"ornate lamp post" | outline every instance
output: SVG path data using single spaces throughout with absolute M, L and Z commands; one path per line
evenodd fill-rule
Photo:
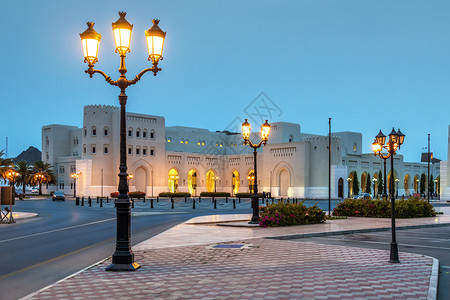
M 374 142 L 372 145 L 374 155 L 377 155 L 381 157 L 391 158 L 391 167 L 390 188 L 391 210 L 391 225 L 392 239 L 390 245 L 390 258 L 389 262 L 394 263 L 399 263 L 398 246 L 396 241 L 395 218 L 395 207 L 394 184 L 394 169 L 393 165 L 394 161 L 393 158 L 396 153 L 396 151 L 403 144 L 405 135 L 401 133 L 400 129 L 396 132 L 394 128 L 389 135 L 389 139 L 388 143 L 384 146 L 386 137 L 380 132 L 376 137 Z M 388 152 L 387 156 L 382 155 L 381 152 L 384 147 Z
M 257 182 L 257 150 L 261 145 L 265 145 L 267 143 L 270 131 L 270 125 L 266 119 L 265 122 L 261 127 L 261 134 L 262 140 L 257 144 L 253 144 L 250 140 L 251 126 L 248 122 L 248 119 L 245 119 L 245 121 L 242 125 L 242 132 L 244 141 L 244 145 L 248 145 L 253 148 L 254 160 L 254 176 L 253 193 L 251 198 L 252 200 L 253 213 L 252 218 L 249 224 L 259 224 L 259 206 Z
M 42 184 L 44 181 L 45 177 L 41 172 L 34 174 L 35 180 L 38 183 L 39 187 L 39 195 L 42 195 Z
M 75 173 L 71 174 L 71 177 L 74 181 L 74 199 L 76 196 L 76 182 L 79 178 L 79 174 Z
M 434 180 L 435 186 L 435 194 L 438 195 L 438 180 L 436 179 Z
M 418 178 L 414 181 L 416 181 L 416 193 L 419 193 L 420 191 L 419 183 L 420 181 Z
M 396 190 L 395 193 L 395 197 L 398 198 L 398 191 L 399 179 L 397 178 L 395 178 L 395 186 Z
M 219 179 L 219 177 L 218 176 L 214 176 L 213 178 L 214 182 L 214 186 L 215 190 L 214 188 L 215 192 L 214 190 L 215 194 L 217 191 L 216 186 L 217 188 L 217 182 Z
M 96 73 L 102 75 L 109 84 L 119 87 L 120 91 L 119 99 L 120 107 L 120 164 L 119 183 L 118 187 L 119 195 L 115 203 L 117 218 L 117 230 L 116 249 L 112 257 L 112 264 L 105 269 L 108 271 L 133 271 L 141 266 L 134 261 L 134 256 L 131 250 L 130 242 L 131 230 L 131 216 L 130 207 L 131 203 L 128 196 L 126 142 L 126 110 L 127 96 L 125 91 L 129 86 L 137 83 L 145 73 L 151 71 L 156 77 L 157 73 L 162 70 L 158 67 L 158 63 L 162 58 L 163 47 L 166 34 L 158 26 L 159 20 L 153 19 L 153 25 L 150 29 L 145 31 L 148 49 L 148 60 L 152 62 L 153 66 L 143 70 L 131 80 L 126 79 L 126 73 L 125 60 L 126 54 L 130 52 L 130 46 L 131 34 L 133 26 L 125 18 L 126 12 L 119 12 L 120 17 L 112 26 L 115 42 L 115 52 L 120 54 L 120 65 L 119 70 L 120 76 L 117 80 L 113 80 L 107 75 L 103 71 L 94 69 L 94 65 L 98 60 L 97 56 L 101 36 L 93 29 L 94 23 L 87 21 L 88 29 L 80 35 L 84 53 L 85 61 L 88 65 L 88 69 L 85 72 L 91 77 Z
M 376 199 L 376 192 L 375 187 L 376 189 L 376 184 L 378 180 L 377 178 L 372 178 L 373 186 L 374 199 L 375 197 Z
M 129 181 L 135 176 L 132 174 L 128 174 L 127 177 L 127 182 L 129 186 Z
M 350 198 L 350 187 L 352 180 L 353 179 L 349 177 L 347 178 L 348 186 L 348 198 Z

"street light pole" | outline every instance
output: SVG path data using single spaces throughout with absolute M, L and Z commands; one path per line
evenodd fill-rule
M 75 173 L 74 173 L 72 174 L 71 175 L 71 176 L 74 180 L 74 198 L 76 198 L 76 182 L 78 179 L 79 178 L 79 174 Z
M 427 180 L 427 198 L 428 204 L 430 201 L 430 134 L 428 134 L 428 147 L 427 164 L 428 173 Z
M 403 144 L 405 135 L 401 133 L 400 128 L 397 132 L 393 129 L 389 135 L 389 140 L 385 147 L 386 136 L 380 130 L 379 134 L 375 137 L 375 141 L 372 145 L 373 151 L 375 156 L 386 157 L 386 159 L 390 157 L 391 161 L 390 193 L 391 207 L 391 230 L 392 234 L 390 246 L 390 263 L 400 263 L 398 252 L 398 246 L 396 240 L 395 212 L 394 180 L 394 161 L 393 159 L 397 149 Z M 388 149 L 388 154 L 384 156 L 381 152 L 383 148 Z
M 153 25 L 150 29 L 145 31 L 149 55 L 148 60 L 152 61 L 153 66 L 143 70 L 130 81 L 126 77 L 127 70 L 125 66 L 125 58 L 130 49 L 131 34 L 133 26 L 125 18 L 126 12 L 119 12 L 120 18 L 112 24 L 116 47 L 115 53 L 119 53 L 120 59 L 120 65 L 119 70 L 120 76 L 118 80 L 113 80 L 107 75 L 103 71 L 94 69 L 94 65 L 98 60 L 98 52 L 101 36 L 93 29 L 94 23 L 87 21 L 88 29 L 80 34 L 84 53 L 85 61 L 88 65 L 88 69 L 85 71 L 91 78 L 96 73 L 102 75 L 109 84 L 119 87 L 120 89 L 119 101 L 120 105 L 120 153 L 119 182 L 118 187 L 119 195 L 115 202 L 117 221 L 116 246 L 115 252 L 112 256 L 112 264 L 105 269 L 108 271 L 133 271 L 141 266 L 134 261 L 134 255 L 131 250 L 131 244 L 130 240 L 131 234 L 131 204 L 128 194 L 126 143 L 126 112 L 127 96 L 125 91 L 128 87 L 137 83 L 145 73 L 151 71 L 155 76 L 162 69 L 158 68 L 158 63 L 162 56 L 164 41 L 166 33 L 161 30 L 158 25 L 159 20 L 153 19 Z
M 266 119 L 265 122 L 261 127 L 261 132 L 262 140 L 257 144 L 253 144 L 250 140 L 251 126 L 248 122 L 248 119 L 245 119 L 245 121 L 242 125 L 242 132 L 244 141 L 244 145 L 248 145 L 253 148 L 254 160 L 254 176 L 253 193 L 251 197 L 252 201 L 253 213 L 252 218 L 249 224 L 259 224 L 259 200 L 257 178 L 257 149 L 262 145 L 266 145 L 269 136 L 270 130 L 270 125 Z
M 378 180 L 377 178 L 372 178 L 373 186 L 374 199 L 375 197 L 376 199 L 376 192 L 375 187 L 376 189 L 376 184 Z
M 347 178 L 348 186 L 348 198 L 350 198 L 350 185 L 352 180 L 353 179 L 349 177 Z

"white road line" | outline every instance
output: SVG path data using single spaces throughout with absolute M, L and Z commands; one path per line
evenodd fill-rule
M 93 222 L 84 224 L 66 227 L 48 231 L 44 232 L 37 233 L 23 236 L 12 238 L 4 240 L 0 240 L 0 243 L 26 238 L 31 237 L 57 232 L 71 229 L 81 227 L 87 226 L 100 223 L 107 222 L 112 220 L 116 220 L 116 218 L 108 218 L 110 219 L 106 219 Z
M 431 240 L 437 242 L 445 242 L 450 241 L 450 239 L 433 238 L 429 238 L 419 237 L 414 236 L 408 238 L 414 239 L 427 240 Z M 391 235 L 391 232 L 387 232 L 386 234 L 376 233 L 368 233 L 368 235 L 380 236 L 384 236 L 383 237 Z M 397 233 L 397 238 L 402 238 L 401 233 L 401 231 Z M 356 235 L 360 235 L 359 232 L 358 234 L 354 234 Z M 405 236 L 404 238 L 406 238 Z
M 383 242 L 367 241 L 359 241 L 347 239 L 327 238 L 321 238 L 319 237 L 315 239 L 329 240 L 344 241 L 356 242 L 372 244 L 378 244 L 389 245 L 390 243 Z M 398 246 L 407 246 L 411 247 L 428 248 L 446 250 L 450 250 L 450 248 L 442 247 L 430 246 L 418 245 L 408 244 L 398 243 Z

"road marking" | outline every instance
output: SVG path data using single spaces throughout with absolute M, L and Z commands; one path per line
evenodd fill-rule
M 412 236 L 412 237 L 409 238 L 414 239 L 427 240 L 431 240 L 434 242 L 445 242 L 450 241 L 450 239 L 434 238 L 429 238 Z M 371 236 L 372 235 L 377 236 L 381 236 L 385 237 L 392 234 L 389 232 L 388 232 L 384 234 L 380 233 L 368 233 L 367 235 Z M 402 235 L 405 239 L 402 232 L 401 236 L 399 236 L 400 234 L 397 235 L 397 238 L 402 238 Z M 360 235 L 359 232 L 358 234 L 354 234 L 356 235 Z
M 71 226 L 48 231 L 44 232 L 37 233 L 23 236 L 12 238 L 4 240 L 0 240 L 0 243 L 26 238 L 31 237 L 57 232 L 71 229 L 81 227 L 87 226 L 100 223 L 107 222 L 112 220 L 116 220 L 116 218 L 108 218 L 110 219 L 106 219 L 93 222 L 84 224 Z
M 68 256 L 88 249 L 113 240 L 113 238 L 106 240 L 77 250 L 70 252 L 55 258 L 50 259 L 46 261 L 30 266 L 16 271 L 0 276 L 0 280 L 4 279 L 4 278 L 18 274 L 32 269 L 43 265 L 60 259 Z
M 378 244 L 389 245 L 390 243 L 383 242 L 367 241 L 359 241 L 346 239 L 328 238 L 320 238 L 320 237 L 316 239 L 328 240 L 345 241 L 356 242 L 374 244 Z M 411 247 L 428 248 L 446 250 L 450 250 L 450 248 L 443 247 L 429 246 L 420 245 L 406 244 L 400 243 L 402 244 L 398 244 L 398 246 L 407 246 Z

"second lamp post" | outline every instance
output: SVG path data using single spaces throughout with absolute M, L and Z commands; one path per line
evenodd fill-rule
M 148 60 L 152 62 L 152 67 L 143 70 L 130 81 L 126 77 L 127 70 L 125 64 L 125 60 L 126 54 L 130 52 L 130 48 L 131 34 L 133 26 L 125 18 L 126 12 L 119 12 L 120 17 L 116 22 L 112 23 L 112 27 L 115 43 L 115 52 L 120 55 L 119 79 L 113 80 L 107 75 L 103 71 L 94 69 L 94 65 L 97 61 L 98 52 L 101 36 L 93 29 L 94 23 L 87 22 L 88 28 L 84 32 L 80 34 L 83 48 L 85 61 L 88 65 L 88 69 L 85 72 L 91 77 L 96 73 L 102 75 L 109 84 L 119 87 L 120 89 L 119 101 L 120 105 L 120 151 L 119 182 L 118 187 L 119 195 L 115 203 L 117 219 L 116 249 L 112 257 L 112 264 L 105 269 L 108 271 L 133 271 L 140 267 L 139 263 L 134 262 L 134 256 L 131 250 L 131 245 L 130 241 L 131 233 L 131 203 L 128 196 L 127 167 L 126 138 L 126 110 L 127 96 L 125 91 L 129 86 L 137 83 L 145 73 L 151 71 L 155 75 L 161 70 L 158 66 L 158 62 L 162 59 L 162 53 L 166 33 L 161 30 L 158 25 L 159 20 L 153 19 L 153 26 L 149 29 L 145 31 L 148 49 Z
M 245 119 L 245 121 L 242 125 L 242 132 L 244 141 L 244 145 L 248 145 L 253 148 L 254 160 L 254 173 L 255 175 L 253 187 L 253 193 L 251 197 L 253 212 L 252 218 L 249 224 L 259 224 L 259 198 L 257 185 L 257 150 L 261 145 L 265 145 L 267 143 L 270 131 L 270 125 L 266 119 L 265 122 L 261 127 L 261 141 L 257 144 L 253 144 L 250 140 L 251 126 L 248 122 L 248 119 Z
M 405 135 L 399 130 L 392 129 L 391 133 L 389 135 L 389 142 L 385 145 L 386 136 L 380 131 L 372 145 L 374 155 L 378 155 L 384 159 L 391 158 L 391 165 L 390 188 L 391 212 L 391 225 L 392 239 L 390 245 L 390 258 L 389 262 L 394 263 L 399 263 L 398 246 L 396 241 L 395 218 L 395 205 L 394 182 L 394 169 L 393 165 L 394 161 L 393 158 L 397 151 L 403 143 Z M 385 157 L 381 156 L 381 152 L 384 147 L 388 151 L 388 155 L 384 156 Z

